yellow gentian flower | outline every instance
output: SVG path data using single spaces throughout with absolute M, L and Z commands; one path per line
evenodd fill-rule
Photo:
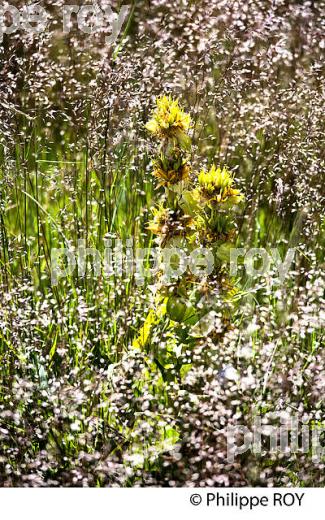
M 165 96 L 158 97 L 156 101 L 156 107 L 149 122 L 146 125 L 147 130 L 158 137 L 176 139 L 182 147 L 186 148 L 190 144 L 188 133 L 191 127 L 191 118 L 179 105 L 179 101 L 169 96 L 163 95 Z
M 222 168 L 222 169 L 213 165 L 209 171 L 202 170 L 198 176 L 199 192 L 202 197 L 210 202 L 219 203 L 229 202 L 233 204 L 238 204 L 244 197 L 240 190 L 233 188 L 234 180 L 231 174 L 226 167 Z

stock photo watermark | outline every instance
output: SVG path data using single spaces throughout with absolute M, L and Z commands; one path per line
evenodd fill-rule
M 154 247 L 150 248 L 135 248 L 133 238 L 125 241 L 106 239 L 104 243 L 104 251 L 102 252 L 95 248 L 87 247 L 85 240 L 79 240 L 77 248 L 56 248 L 51 250 L 51 279 L 52 285 L 57 285 L 61 279 L 71 276 L 76 273 L 79 278 L 90 277 L 97 278 L 101 276 L 108 278 L 112 276 L 134 276 L 137 285 L 143 285 L 147 280 L 155 279 L 159 272 L 162 276 L 161 281 L 167 283 L 172 281 L 188 272 L 193 275 L 200 277 L 209 276 L 214 270 L 216 263 L 216 259 L 212 249 L 200 247 L 189 251 L 179 247 L 165 248 Z M 237 276 L 239 269 L 239 265 L 245 269 L 247 276 L 253 279 L 272 274 L 272 283 L 277 286 L 284 282 L 295 259 L 295 249 L 289 249 L 284 259 L 282 259 L 279 251 L 273 248 L 269 253 L 263 248 L 246 249 L 242 248 L 232 248 L 229 255 L 230 275 Z M 255 262 L 261 259 L 259 266 Z
M 212 251 L 202 248 L 195 249 L 189 253 L 181 248 L 135 248 L 133 239 L 127 239 L 124 245 L 123 240 L 114 240 L 109 239 L 104 241 L 105 248 L 103 254 L 95 248 L 86 248 L 86 240 L 79 240 L 77 249 L 70 248 L 52 249 L 51 256 L 51 277 L 52 285 L 57 285 L 60 279 L 70 276 L 76 272 L 79 278 L 90 276 L 97 278 L 101 276 L 108 278 L 112 276 L 134 276 L 137 285 L 143 285 L 145 281 L 156 277 L 158 273 L 163 273 L 162 280 L 167 283 L 178 278 L 188 270 L 195 276 L 206 276 L 212 273 L 214 268 L 214 257 Z
M 60 13 L 60 17 L 62 23 L 61 27 L 63 34 L 69 34 L 71 30 L 75 27 L 85 34 L 92 35 L 101 32 L 106 32 L 111 33 L 104 38 L 107 44 L 111 44 L 115 43 L 121 32 L 121 30 L 130 10 L 130 6 L 126 5 L 121 6 L 120 10 L 116 12 L 112 9 L 110 5 L 100 5 L 96 3 L 89 3 L 82 5 L 64 5 Z M 49 25 L 51 17 L 48 11 L 38 3 L 29 4 L 19 8 L 9 3 L 0 3 L 0 42 L 2 42 L 5 34 L 10 35 L 18 31 L 24 31 L 28 33 L 37 34 L 45 32 Z
M 310 454 L 313 461 L 318 462 L 325 456 L 325 422 L 318 421 L 304 422 L 300 423 L 297 415 L 289 416 L 290 417 L 275 413 L 269 414 L 270 422 L 276 421 L 280 424 L 267 424 L 264 418 L 260 416 L 255 417 L 251 428 L 239 424 L 226 427 L 227 451 L 227 460 L 232 464 L 235 460 L 236 456 L 241 455 L 250 451 L 254 454 L 258 455 L 269 454 L 281 454 L 288 456 L 301 453 Z

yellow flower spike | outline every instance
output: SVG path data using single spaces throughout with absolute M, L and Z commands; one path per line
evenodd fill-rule
M 174 185 L 189 178 L 190 168 L 185 159 L 176 160 L 173 158 L 169 161 L 165 159 L 161 158 L 153 162 L 154 168 L 153 175 L 160 181 L 158 186 L 167 186 Z
M 152 221 L 148 223 L 147 229 L 153 233 L 157 235 L 163 234 L 164 233 L 169 220 L 169 211 L 162 207 L 158 207 L 160 208 L 153 208 L 152 212 L 154 217 Z
M 217 203 L 230 202 L 233 204 L 237 204 L 244 198 L 242 193 L 238 189 L 234 189 L 233 187 L 234 180 L 231 174 L 225 166 L 222 170 L 220 167 L 216 168 L 214 164 L 209 171 L 202 170 L 198 176 L 199 191 L 201 196 L 208 201 Z
M 152 212 L 154 217 L 152 221 L 148 224 L 147 229 L 154 234 L 159 236 L 161 241 L 161 247 L 165 247 L 166 243 L 170 240 L 176 237 L 184 237 L 193 230 L 193 219 L 188 215 L 184 215 L 180 210 L 174 211 L 161 206 L 158 208 L 153 208 Z
M 146 125 L 146 129 L 153 134 L 163 138 L 173 138 L 177 140 L 182 147 L 186 148 L 189 144 L 189 140 L 188 133 L 191 127 L 191 117 L 184 110 L 180 108 L 178 99 L 174 99 L 170 96 L 162 96 L 157 98 L 156 103 L 156 107 L 149 122 Z

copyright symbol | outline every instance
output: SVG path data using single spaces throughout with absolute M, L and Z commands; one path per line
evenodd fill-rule
M 198 494 L 192 494 L 190 498 L 190 501 L 192 505 L 196 506 L 200 505 L 202 501 L 202 497 Z

